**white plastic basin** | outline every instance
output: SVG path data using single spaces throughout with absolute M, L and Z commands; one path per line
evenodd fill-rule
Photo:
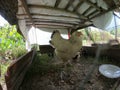
M 109 64 L 102 64 L 104 65 L 100 65 L 99 70 L 100 73 L 105 76 L 109 78 L 116 78 L 120 77 L 120 68 L 117 66 Z

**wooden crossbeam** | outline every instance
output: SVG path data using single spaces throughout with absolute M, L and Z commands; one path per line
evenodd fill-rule
M 76 11 L 75 13 L 78 15 L 81 20 L 86 20 L 87 18 L 87 17 L 83 15 Z
M 56 30 L 54 29 L 68 29 L 70 27 L 64 27 L 58 26 L 54 27 L 56 26 L 46 26 L 40 25 L 42 26 L 39 25 L 35 27 L 39 28 L 43 28 L 52 29 Z M 28 24 L 28 26 L 29 26 L 29 25 Z
M 89 8 L 85 10 L 82 14 L 84 15 L 90 11 L 90 10 L 94 8 L 91 6 Z
M 98 12 L 98 10 L 96 10 L 87 15 L 87 17 L 89 17 Z
M 97 14 L 97 15 L 92 16 L 90 19 L 92 19 L 96 17 L 100 16 L 110 11 L 112 11 L 116 9 L 116 6 L 112 7 L 105 11 L 101 11 L 103 12 Z M 118 6 L 119 8 L 120 6 L 120 5 Z
M 115 5 L 114 0 L 102 0 L 108 5 L 106 6 L 111 7 L 111 3 L 113 7 Z
M 67 6 L 66 4 L 65 10 L 66 10 L 73 4 L 74 0 L 69 0 Z
M 26 0 L 21 0 L 21 2 L 25 10 L 31 21 L 34 26 L 34 23 L 32 19 L 32 17 L 30 13 L 29 8 L 28 8 Z
M 100 11 L 101 10 L 100 7 L 99 7 L 95 4 L 89 0 L 85 0 L 85 2 L 92 6 L 98 10 Z
M 76 24 L 74 23 L 68 22 L 64 22 L 52 20 L 53 21 L 45 20 L 47 21 L 43 20 L 39 20 L 41 21 L 34 21 L 34 23 L 50 23 L 55 24 L 68 25 L 77 25 L 77 22 Z M 26 23 L 31 23 L 31 21 L 27 20 L 26 19 Z
M 67 13 L 76 15 L 77 18 L 77 16 L 74 12 L 66 10 L 60 8 L 56 8 L 49 6 L 39 5 L 29 4 L 27 5 L 31 8 L 39 8 L 52 10 L 60 11 L 64 13 Z
M 74 7 L 73 12 L 78 11 L 76 10 L 80 7 L 79 6 L 83 4 L 84 0 L 80 0 L 78 4 Z
M 107 5 L 108 7 L 109 5 L 109 4 L 108 0 L 103 0 Z
M 49 21 L 55 21 L 59 22 L 57 21 L 62 22 L 67 22 L 71 23 L 78 24 L 81 22 L 79 18 L 69 17 L 64 16 L 66 17 L 59 16 L 56 16 L 52 15 L 54 16 L 50 15 L 51 16 L 47 15 L 36 15 L 32 14 L 32 17 L 33 21 L 45 20 L 46 22 L 46 20 Z M 17 15 L 19 18 L 19 20 L 25 18 L 23 17 L 27 17 L 24 19 L 29 19 L 31 21 L 27 15 L 25 14 L 19 14 Z
M 76 25 L 80 23 L 81 22 L 71 21 L 61 20 L 59 20 L 55 19 L 57 20 L 49 19 L 37 18 L 33 18 L 34 23 L 36 21 L 38 21 L 45 22 L 43 21 L 50 22 L 63 23 L 73 24 Z M 26 18 L 26 21 L 30 21 L 30 20 Z
M 46 23 L 48 22 L 45 23 L 41 22 L 43 23 L 39 22 L 34 24 L 37 25 L 45 25 L 52 26 L 56 26 L 69 27 L 73 27 L 74 25 L 65 24 L 59 23 Z M 27 23 L 27 25 L 32 25 L 32 23 Z
M 77 10 L 79 7 L 79 6 L 83 4 L 84 0 L 82 0 L 74 7 L 71 3 L 71 5 L 73 8 L 73 12 L 77 14 L 81 20 L 83 20 L 87 19 L 87 17 L 79 13 Z
M 62 0 L 56 0 L 55 7 L 54 5 L 55 8 L 58 7 L 58 6 L 61 1 Z
M 59 17 L 72 19 L 78 19 L 80 18 L 69 16 L 62 15 L 58 15 L 48 14 L 50 13 L 46 14 L 35 13 L 31 13 L 31 15 L 36 16 L 46 16 L 50 17 L 48 16 L 53 17 Z M 27 14 L 17 14 L 18 18 L 20 16 L 27 16 Z
M 79 25 L 76 29 L 76 30 L 84 28 L 91 26 L 93 26 L 93 24 L 88 24 L 90 25 L 81 25 L 83 26 Z
M 44 24 L 36 24 L 35 23 L 36 27 L 40 27 L 47 28 L 45 27 L 54 28 L 73 28 L 75 26 L 66 26 L 60 25 L 56 25 Z M 25 24 L 28 26 L 33 25 L 31 24 Z

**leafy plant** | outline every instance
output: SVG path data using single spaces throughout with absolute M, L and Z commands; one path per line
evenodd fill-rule
M 17 32 L 16 27 L 17 26 L 11 26 L 8 24 L 7 23 L 4 27 L 0 27 L 0 55 L 7 57 L 9 60 L 9 57 L 14 57 L 14 58 L 18 57 L 23 54 L 25 53 L 25 43 L 23 37 Z M 12 55 L 14 56 L 9 56 Z

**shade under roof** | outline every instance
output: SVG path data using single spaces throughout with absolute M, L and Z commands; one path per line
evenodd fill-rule
M 80 28 L 84 28 L 85 27 L 94 25 L 94 22 L 95 18 L 99 17 L 104 14 L 114 10 L 117 9 L 118 9 L 119 12 L 120 2 L 120 0 L 18 0 L 18 3 L 17 0 L 0 0 L 0 3 L 2 3 L 2 5 L 0 5 L 0 14 L 6 18 L 11 24 L 17 24 L 17 20 L 25 20 L 26 24 L 26 26 L 30 26 L 32 25 L 39 28 L 55 28 L 71 29 L 72 31 L 76 30 Z M 19 7 L 16 7 L 17 6 Z

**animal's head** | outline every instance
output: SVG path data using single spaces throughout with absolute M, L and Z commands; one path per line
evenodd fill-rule
M 79 37 L 81 38 L 83 36 L 82 32 L 78 31 L 76 31 L 72 33 L 72 36 L 80 38 Z
M 51 37 L 52 39 L 55 34 L 59 34 L 60 36 L 60 32 L 58 30 L 54 30 L 52 33 Z

